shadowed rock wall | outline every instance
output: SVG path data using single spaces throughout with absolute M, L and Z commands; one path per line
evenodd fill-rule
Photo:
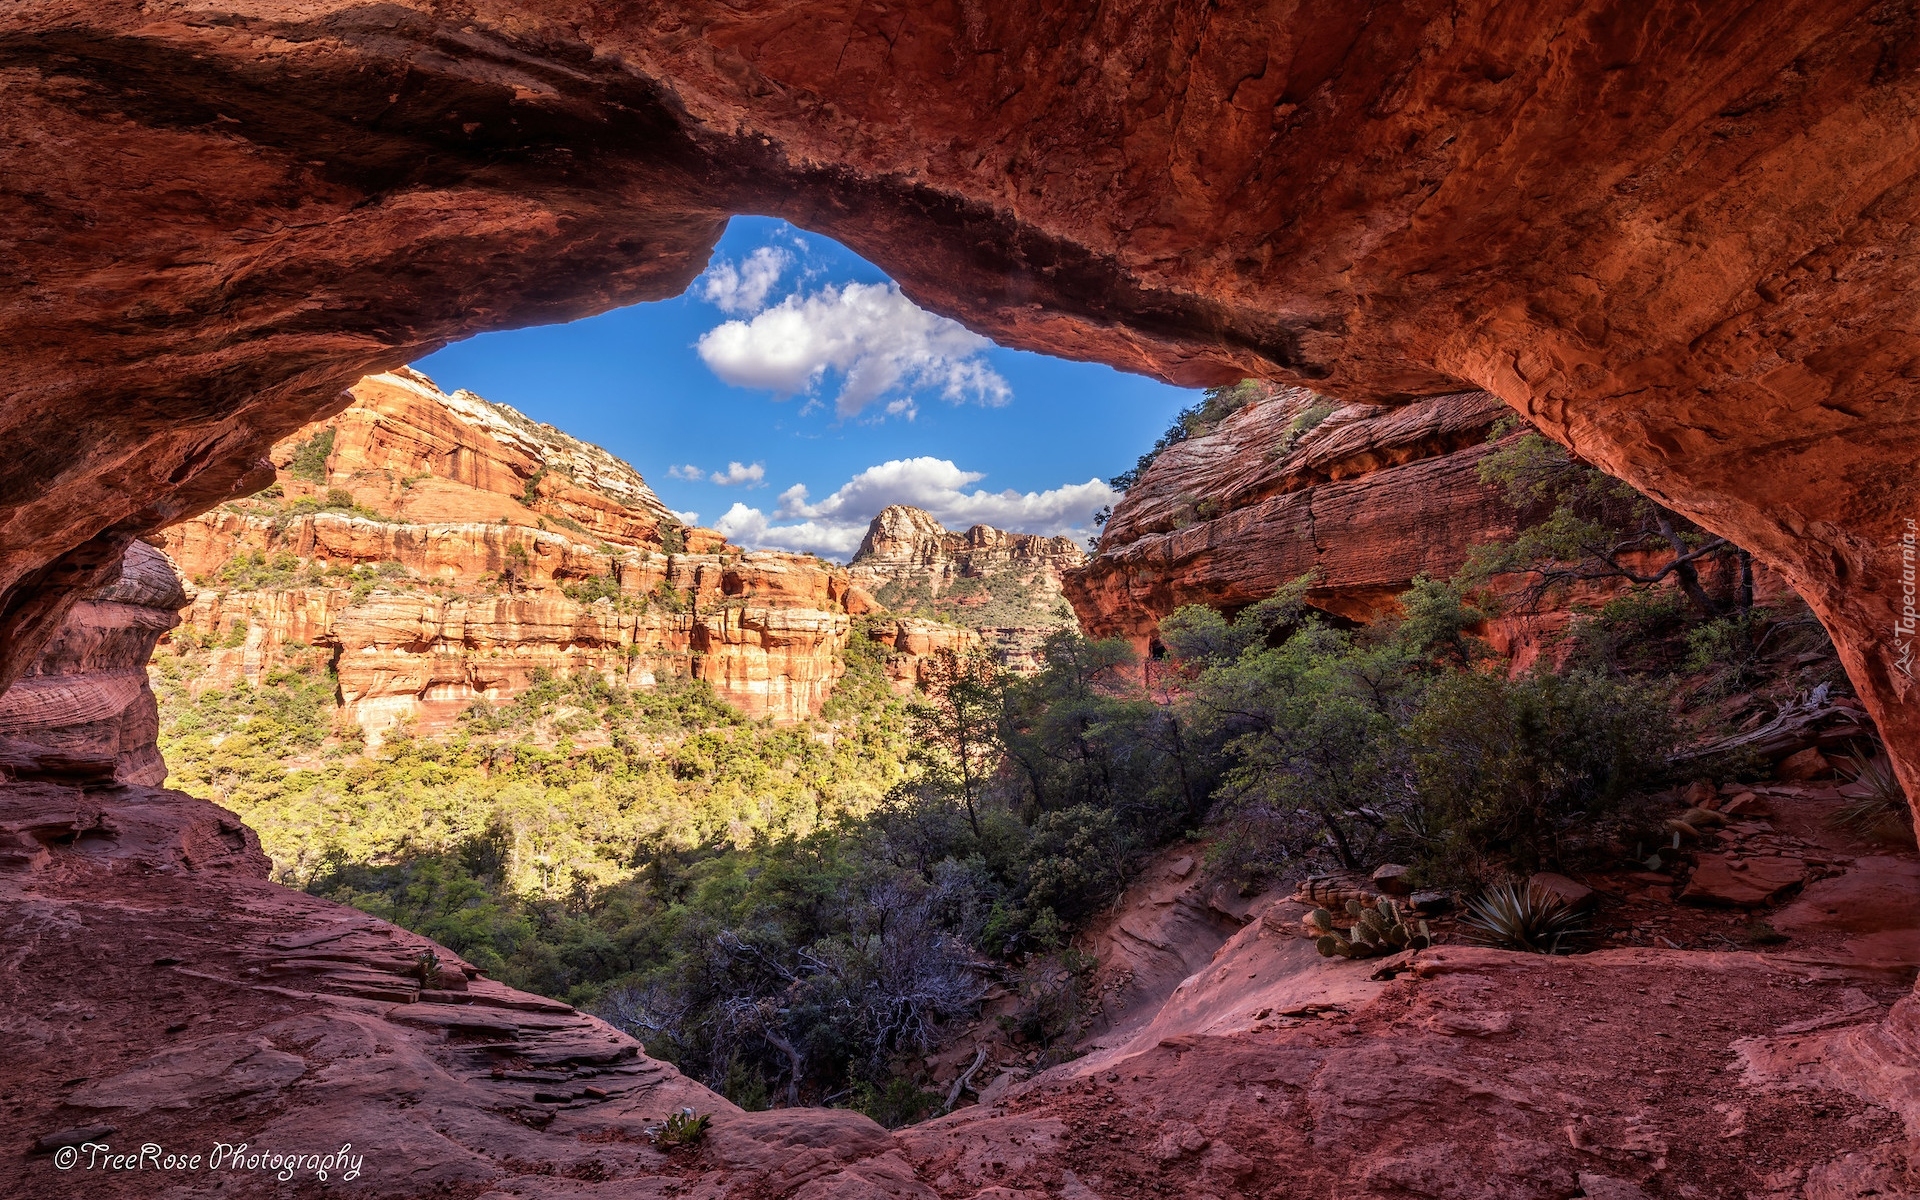
M 48 780 L 66 783 L 160 785 L 168 772 L 157 747 L 158 711 L 145 668 L 158 638 L 181 622 L 176 611 L 187 602 L 181 585 L 163 553 L 136 541 L 128 546 L 118 581 L 86 594 L 67 610 L 63 622 L 19 680 L 0 699 L 0 780 Z

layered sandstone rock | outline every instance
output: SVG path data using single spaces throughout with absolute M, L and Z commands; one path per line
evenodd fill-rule
M 1074 613 L 1063 597 L 1062 576 L 1086 562 L 1086 553 L 1069 538 L 1009 532 L 978 523 L 963 533 L 948 532 L 929 512 L 909 506 L 892 504 L 875 516 L 849 567 L 853 582 L 888 610 L 944 618 L 977 631 L 1002 664 L 1024 672 L 1039 669 L 1041 645 L 1052 632 L 1075 627 Z
M 1514 533 L 1514 512 L 1496 487 L 1480 482 L 1476 469 L 1504 407 L 1485 392 L 1443 396 L 1400 406 L 1338 404 L 1305 389 L 1281 388 L 1234 412 L 1212 431 L 1163 450 L 1116 506 L 1104 528 L 1096 556 L 1065 578 L 1066 591 L 1090 635 L 1129 637 L 1146 650 L 1161 619 L 1183 604 L 1202 604 L 1235 612 L 1310 571 L 1318 577 L 1310 602 L 1343 618 L 1366 620 L 1387 608 L 1418 574 L 1447 579 L 1464 563 L 1473 547 Z
M 1365 622 L 1400 611 L 1397 599 L 1419 575 L 1446 580 L 1466 565 L 1474 548 L 1515 535 L 1517 514 L 1499 486 L 1480 482 L 1479 461 L 1522 434 L 1489 440 L 1506 410 L 1484 392 L 1440 397 L 1400 406 L 1342 405 L 1305 389 L 1270 387 L 1211 429 L 1163 450 L 1113 509 L 1093 559 L 1065 576 L 1065 590 L 1090 636 L 1125 636 L 1143 653 L 1151 653 L 1159 621 L 1184 604 L 1200 604 L 1235 613 L 1310 571 L 1316 577 L 1307 602 L 1342 620 Z M 1624 578 L 1590 579 L 1535 595 L 1532 576 L 1502 575 L 1489 580 L 1495 616 L 1476 630 L 1517 674 L 1545 661 L 1563 662 L 1573 647 L 1567 636 L 1578 613 L 1595 611 L 1636 585 Z M 1757 602 L 1796 610 L 1804 605 L 1779 571 L 1756 562 L 1752 581 Z M 1699 563 L 1700 584 L 1711 595 L 1729 601 L 1739 583 L 1737 562 L 1722 556 Z M 1639 549 L 1619 555 L 1621 565 L 1652 576 L 1667 556 Z M 1670 575 L 1661 586 L 1678 589 Z
M 922 618 L 904 617 L 878 619 L 868 623 L 865 633 L 887 653 L 886 669 L 896 691 L 906 695 L 929 682 L 932 667 L 941 654 L 965 655 L 986 647 L 980 632 L 945 622 Z
M 272 456 L 289 496 L 336 487 L 350 491 L 357 503 L 419 523 L 455 519 L 532 524 L 529 513 L 570 521 L 587 534 L 624 546 L 661 546 L 663 534 L 683 526 L 630 465 L 603 450 L 463 389 L 448 396 L 419 372 L 404 368 L 360 380 L 353 388 L 354 404 L 331 421 L 299 431 L 275 446 Z M 318 436 L 330 450 L 323 467 L 309 480 L 285 472 L 298 449 Z M 710 543 L 718 539 L 708 531 L 700 531 Z
M 122 1197 L 353 1193 L 397 1200 L 434 1194 L 655 1195 L 668 1178 L 706 1195 L 857 1195 L 934 1200 L 885 1129 L 847 1109 L 747 1113 L 644 1053 L 639 1044 L 591 1015 L 490 981 L 448 949 L 355 910 L 272 884 L 258 840 L 232 813 L 180 793 L 139 786 L 94 793 L 46 784 L 0 783 L 0 951 L 15 968 L 0 975 L 0 1005 L 18 1017 L 0 1056 L 13 1086 L 0 1191 L 23 1200 L 74 1194 Z M 144 1142 L 202 1157 L 197 1171 L 106 1170 L 62 1157 L 59 1147 L 90 1141 L 133 1152 Z M 656 1148 L 646 1130 L 684 1107 L 709 1116 L 713 1126 L 697 1153 Z M 213 1144 L 246 1142 L 257 1152 L 313 1156 L 278 1182 L 276 1171 L 205 1162 Z M 313 1160 L 348 1147 L 351 1160 L 328 1164 L 324 1183 Z
M 157 639 L 180 623 L 176 611 L 186 599 L 164 554 L 138 541 L 128 547 L 118 580 L 83 597 L 69 609 L 59 629 L 20 679 L 0 699 L 0 777 L 78 782 L 159 785 L 167 770 L 155 744 L 158 728 L 157 704 L 145 668 Z
M 477 700 L 504 701 L 525 690 L 539 674 L 591 675 L 642 689 L 669 678 L 700 678 L 749 715 L 793 721 L 818 711 L 843 667 L 840 657 L 851 629 L 846 571 L 808 556 L 735 551 L 711 531 L 683 528 L 631 467 L 603 451 L 465 392 L 446 395 L 416 372 L 400 371 L 363 380 L 345 412 L 285 438 L 274 450 L 278 491 L 216 510 L 166 530 L 163 543 L 194 586 L 185 631 L 206 648 L 210 666 L 199 685 L 257 680 L 316 646 L 331 656 L 346 713 L 372 735 L 406 719 L 425 731 L 443 728 Z M 347 511 L 313 511 L 316 503 L 339 503 L 341 492 L 353 502 Z M 664 553 L 663 540 L 698 552 Z

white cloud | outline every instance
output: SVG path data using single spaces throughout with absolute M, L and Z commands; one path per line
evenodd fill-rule
M 962 530 L 979 523 L 1013 531 L 1082 538 L 1090 531 L 1092 512 L 1117 500 L 1119 494 L 1097 479 L 1038 492 L 967 490 L 985 475 L 961 469 L 948 460 L 925 457 L 888 462 L 865 470 L 818 503 L 809 503 L 807 488 L 797 484 L 782 492 L 772 514 L 737 502 L 714 526 L 731 540 L 746 547 L 810 551 L 833 557 L 849 557 L 857 548 L 872 518 L 889 504 L 908 504 L 928 510 L 950 530 Z
M 750 488 L 764 485 L 765 469 L 763 463 L 757 462 L 750 465 L 744 465 L 737 461 L 732 461 L 725 472 L 714 472 L 710 477 L 710 482 L 716 485 L 725 486 L 745 485 Z
M 883 397 L 917 388 L 937 390 L 941 398 L 953 403 L 1006 404 L 1012 397 L 1011 387 L 983 358 L 991 343 L 950 320 L 925 312 L 904 296 L 894 284 L 847 284 L 803 296 L 797 293 L 745 320 L 731 320 L 705 333 L 697 343 L 698 352 L 714 374 L 727 383 L 790 395 L 812 391 L 833 370 L 842 376 L 835 408 L 841 417 L 853 416 Z M 903 412 L 912 412 L 913 399 L 908 394 Z
M 703 469 L 694 464 L 670 465 L 666 473 L 671 478 L 679 480 L 696 482 L 702 480 L 705 474 Z
M 729 260 L 722 260 L 710 266 L 700 280 L 700 296 L 730 315 L 750 315 L 761 311 L 786 268 L 793 263 L 793 255 L 782 247 L 762 246 L 751 253 L 737 266 Z
M 668 510 L 683 524 L 690 526 L 697 525 L 699 513 L 695 511 Z

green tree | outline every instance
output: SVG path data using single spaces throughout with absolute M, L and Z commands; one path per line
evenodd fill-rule
M 1499 572 L 1524 571 L 1535 575 L 1528 592 L 1535 601 L 1552 589 L 1584 581 L 1620 580 L 1646 588 L 1671 578 L 1702 617 L 1712 618 L 1732 608 L 1745 613 L 1753 603 L 1751 555 L 1723 538 L 1710 535 L 1680 515 L 1576 458 L 1559 444 L 1531 431 L 1481 459 L 1478 469 L 1481 481 L 1501 486 L 1524 526 L 1513 542 L 1493 543 L 1477 550 L 1466 573 L 1477 580 Z M 1705 590 L 1699 564 L 1717 558 L 1729 560 L 1738 577 L 1731 600 L 1724 603 Z M 1514 426 L 1505 423 L 1494 430 L 1494 440 L 1503 439 Z
M 1605 822 L 1627 815 L 1632 798 L 1657 778 L 1677 737 L 1664 698 L 1656 689 L 1584 670 L 1558 675 L 1543 670 L 1515 680 L 1480 672 L 1450 672 L 1432 682 L 1409 728 L 1418 802 L 1406 825 L 1430 879 L 1455 884 L 1477 883 L 1488 861 L 1521 874 L 1560 864 L 1604 831 Z
M 1233 810 L 1256 817 L 1276 851 L 1291 858 L 1325 851 L 1346 868 L 1363 867 L 1399 812 L 1412 800 L 1402 730 L 1417 691 L 1413 658 L 1401 644 L 1359 645 L 1347 633 L 1311 621 L 1275 648 L 1255 647 L 1203 669 L 1194 682 L 1195 723 L 1223 736 L 1232 765 L 1225 774 L 1224 795 Z
M 953 772 L 974 837 L 980 836 L 979 807 L 1002 752 L 999 730 L 1005 675 L 984 650 L 976 648 L 963 651 L 939 649 L 928 666 L 923 697 L 913 708 L 914 730 L 921 744 L 937 752 L 936 766 Z

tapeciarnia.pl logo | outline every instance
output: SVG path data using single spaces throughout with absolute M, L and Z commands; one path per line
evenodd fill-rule
M 1920 555 L 1920 527 L 1914 518 L 1904 520 L 1905 529 L 1901 541 L 1901 580 L 1902 606 L 1894 627 L 1895 669 L 1911 679 L 1913 675 L 1916 632 L 1920 632 L 1920 610 L 1916 610 L 1916 596 L 1920 591 L 1920 585 L 1917 581 L 1917 559 Z

